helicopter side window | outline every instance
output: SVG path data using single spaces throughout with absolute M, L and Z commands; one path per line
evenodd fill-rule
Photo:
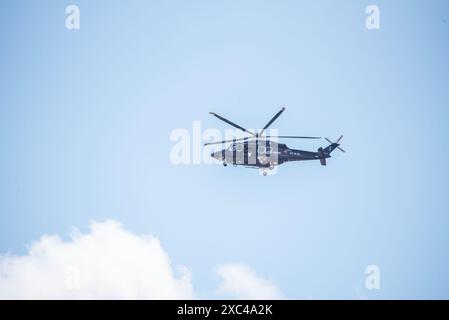
M 263 154 L 267 151 L 266 150 L 265 146 L 259 146 L 258 148 L 258 152 L 259 154 Z
M 238 144 L 236 147 L 238 152 L 242 152 L 243 150 L 243 145 L 242 144 Z
M 232 144 L 234 145 L 232 145 L 229 147 L 229 151 L 236 151 L 236 145 Z

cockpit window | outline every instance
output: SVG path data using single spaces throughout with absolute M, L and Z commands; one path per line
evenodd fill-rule
M 229 148 L 228 150 L 231 151 L 235 151 L 236 149 L 236 145 L 234 144 L 232 144 Z
M 243 151 L 244 147 L 243 144 L 235 144 L 231 145 L 228 149 L 230 151 L 236 151 L 240 152 Z

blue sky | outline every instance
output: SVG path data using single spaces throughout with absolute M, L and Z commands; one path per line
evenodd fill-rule
M 449 4 L 445 1 L 353 1 L 132 1 L 75 1 L 81 12 L 81 30 L 69 31 L 65 27 L 65 2 L 41 1 L 1 2 L 0 7 L 0 178 L 0 253 L 25 254 L 27 245 L 44 234 L 67 234 L 73 225 L 83 230 L 91 220 L 115 219 L 137 234 L 148 233 L 157 236 L 175 264 L 185 265 L 192 271 L 195 290 L 201 298 L 213 291 L 216 276 L 210 270 L 219 263 L 232 262 L 246 264 L 277 285 L 287 298 L 449 298 L 448 214 L 447 193 L 449 74 Z M 344 133 L 342 144 L 347 153 L 336 152 L 325 168 L 314 162 L 284 164 L 274 176 L 264 177 L 249 169 L 199 165 L 174 166 L 170 161 L 170 133 L 177 128 L 191 129 L 193 120 L 201 120 L 204 128 L 227 129 L 227 125 L 208 115 L 209 110 L 217 112 L 246 127 L 262 127 L 282 105 L 288 108 L 274 125 L 281 134 L 318 135 L 334 139 Z M 380 7 L 381 30 L 370 31 L 365 28 L 365 7 L 373 3 Z M 381 272 L 381 289 L 370 291 L 365 288 L 365 266 L 377 264 Z M 316 150 L 324 141 L 286 141 L 292 148 Z

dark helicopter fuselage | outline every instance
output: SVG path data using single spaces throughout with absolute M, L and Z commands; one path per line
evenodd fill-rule
M 325 166 L 326 162 L 325 159 L 331 157 L 330 153 L 340 145 L 337 143 L 333 143 L 325 148 L 319 148 L 317 152 L 293 149 L 289 148 L 286 144 L 282 144 L 271 140 L 259 140 L 254 139 L 238 143 L 233 143 L 227 148 L 222 149 L 221 151 L 214 152 L 210 155 L 216 159 L 223 162 L 224 165 L 230 164 L 237 165 L 260 168 L 271 168 L 286 162 L 312 160 L 320 160 L 321 164 Z

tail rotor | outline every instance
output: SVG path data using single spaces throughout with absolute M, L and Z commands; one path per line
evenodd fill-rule
M 347 152 L 338 145 L 340 145 L 340 142 L 343 137 L 343 135 L 342 135 L 334 142 L 333 143 L 330 139 L 326 138 L 324 139 L 327 141 L 331 144 L 337 144 L 338 146 L 336 148 L 343 152 L 343 153 Z

